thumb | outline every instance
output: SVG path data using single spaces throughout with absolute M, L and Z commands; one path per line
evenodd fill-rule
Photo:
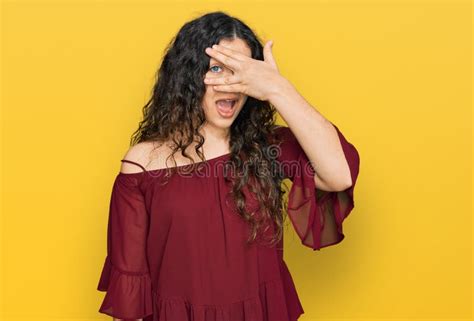
M 270 63 L 274 68 L 278 70 L 276 62 L 273 56 L 272 50 L 273 44 L 273 40 L 269 40 L 265 45 L 263 49 L 264 61 Z

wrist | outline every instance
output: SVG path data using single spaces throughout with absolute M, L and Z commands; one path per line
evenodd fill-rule
M 281 95 L 285 95 L 288 91 L 293 89 L 293 85 L 284 77 L 280 75 L 279 75 L 275 81 L 273 82 L 274 84 L 271 90 L 268 94 L 267 100 L 271 103 L 273 104 L 280 99 Z

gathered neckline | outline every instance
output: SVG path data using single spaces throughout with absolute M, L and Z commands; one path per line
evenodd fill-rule
M 209 163 L 217 160 L 231 155 L 231 152 L 203 161 L 196 162 L 193 164 L 188 164 L 180 165 L 172 167 L 167 167 L 155 169 L 143 170 L 139 172 L 129 173 L 124 173 L 120 171 L 119 171 L 118 175 L 128 176 L 131 175 L 138 175 L 148 173 L 155 173 L 166 170 L 171 169 L 177 169 L 187 167 L 204 163 Z

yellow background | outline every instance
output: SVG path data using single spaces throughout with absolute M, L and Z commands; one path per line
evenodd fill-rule
M 293 275 L 305 312 L 300 321 L 336 319 L 393 320 L 472 319 L 472 124 L 471 3 L 466 1 L 223 1 L 83 1 L 3 1 L 1 10 L 2 46 L 2 263 L 1 296 L 3 319 L 53 320 L 110 319 L 97 312 L 104 294 L 96 289 L 106 249 L 107 212 L 112 183 L 147 99 L 166 44 L 185 22 L 209 11 L 223 10 L 244 20 L 265 40 L 274 39 L 273 52 L 282 74 L 290 80 L 313 106 L 339 127 L 349 141 L 355 145 L 361 155 L 361 168 L 355 192 L 356 206 L 344 226 L 346 238 L 341 244 L 314 252 L 300 244 L 295 233 L 289 229 L 286 234 L 285 259 Z

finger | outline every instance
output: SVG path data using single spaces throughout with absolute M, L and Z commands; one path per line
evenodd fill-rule
M 208 48 L 205 49 L 206 53 L 212 57 L 225 65 L 234 71 L 239 69 L 239 66 L 240 62 L 231 57 L 227 56 L 220 52 L 214 49 L 208 47 Z
M 230 57 L 243 62 L 244 61 L 249 58 L 249 57 L 243 54 L 228 47 L 222 46 L 224 45 L 218 45 L 216 44 L 211 47 L 213 48 L 219 52 L 220 52 Z
M 230 85 L 221 85 L 213 86 L 213 89 L 217 91 L 227 92 L 231 92 L 235 93 L 239 92 L 244 93 L 243 88 L 243 86 L 239 84 L 232 84 Z
M 271 40 L 265 44 L 263 51 L 264 57 L 264 61 L 269 63 L 271 65 L 276 69 L 278 69 L 276 62 L 273 56 L 272 50 L 273 44 L 273 40 Z
M 232 75 L 234 76 L 224 77 L 206 77 L 204 80 L 205 83 L 209 85 L 228 85 L 236 83 L 239 83 L 240 81 L 239 77 L 236 75 Z

